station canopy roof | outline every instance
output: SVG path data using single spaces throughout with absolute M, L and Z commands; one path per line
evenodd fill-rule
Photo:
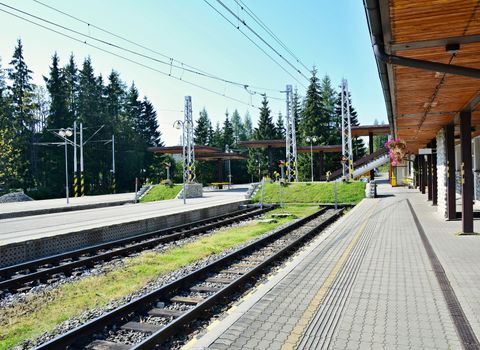
M 382 125 L 365 125 L 351 126 L 351 132 L 352 136 L 369 136 L 370 132 L 374 135 L 380 135 L 389 134 L 390 132 L 390 127 L 387 123 Z
M 169 154 L 182 154 L 183 152 L 183 146 L 179 145 L 179 146 L 154 147 L 151 147 L 147 149 L 149 151 L 154 153 Z M 195 145 L 195 154 L 215 153 L 219 153 L 223 151 L 220 148 L 208 146 L 199 145 Z
M 472 127 L 478 130 L 480 125 L 480 113 L 477 108 L 480 98 L 480 32 L 480 12 L 478 1 L 470 0 L 414 0 L 364 0 L 368 23 L 391 128 L 395 135 L 406 141 L 409 150 L 415 152 L 431 141 L 442 128 L 452 122 L 458 124 L 459 111 L 468 110 L 472 111 Z
M 200 145 L 195 145 L 195 159 L 208 161 L 212 160 L 244 160 L 248 158 L 240 153 L 234 152 L 223 152 L 222 149 L 215 147 Z M 166 154 L 183 154 L 183 148 L 180 144 L 180 146 L 154 147 L 148 148 L 148 151 L 155 153 Z
M 340 145 L 316 145 L 312 146 L 312 149 L 310 149 L 310 146 L 297 146 L 297 153 L 309 153 L 311 152 L 316 153 L 322 153 L 320 152 L 328 153 L 332 153 L 341 152 L 342 150 L 342 146 Z
M 217 160 L 244 160 L 248 159 L 248 157 L 236 152 L 220 152 L 218 153 L 211 153 L 195 154 L 195 159 L 198 160 L 212 161 Z
M 280 140 L 263 140 L 241 141 L 239 142 L 239 146 L 250 148 L 286 148 L 286 140 Z M 317 145 L 312 147 L 312 152 L 316 153 L 323 152 L 341 152 L 341 145 Z M 297 146 L 297 153 L 310 153 L 310 146 Z

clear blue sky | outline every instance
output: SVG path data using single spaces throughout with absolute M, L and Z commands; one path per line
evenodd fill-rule
M 202 0 L 144 0 L 138 1 L 116 0 L 91 0 L 73 1 L 41 0 L 54 7 L 71 14 L 194 66 L 227 79 L 271 89 L 283 90 L 286 84 L 297 86 L 300 94 L 304 95 L 304 89 Z M 336 87 L 343 77 L 347 78 L 354 105 L 359 114 L 360 124 L 371 124 L 375 118 L 386 121 L 386 112 L 368 32 L 362 1 L 287 0 L 243 0 L 297 56 L 309 67 L 316 65 L 320 76 L 328 74 Z M 85 56 L 90 56 L 97 74 L 107 76 L 112 68 L 120 72 L 122 79 L 129 84 L 134 80 L 142 95 L 147 95 L 158 109 L 159 123 L 165 142 L 170 145 L 177 144 L 179 139 L 178 131 L 172 128 L 172 122 L 183 117 L 182 113 L 164 110 L 182 111 L 184 95 L 191 95 L 194 118 L 204 106 L 213 121 L 223 121 L 225 110 L 238 109 L 242 117 L 248 109 L 255 123 L 258 117 L 258 110 L 167 77 L 32 25 L 0 11 L 1 34 L 0 53 L 3 68 L 8 66 L 17 38 L 23 40 L 26 60 L 33 73 L 35 83 L 43 83 L 42 75 L 47 75 L 52 54 L 57 51 L 64 65 L 72 51 L 80 66 Z M 32 0 L 0 0 L 4 3 L 85 33 L 136 49 L 132 46 L 39 5 Z M 241 88 L 183 73 L 184 78 L 249 103 L 250 95 Z M 168 73 L 169 67 L 123 53 L 122 54 Z M 253 26 L 253 21 L 240 10 L 233 0 L 223 0 L 226 4 Z M 270 100 L 270 106 L 274 115 L 285 111 L 285 102 Z M 261 98 L 255 95 L 251 101 L 258 106 Z M 267 34 L 256 28 L 270 42 L 274 43 Z M 308 85 L 307 81 L 297 74 L 298 79 Z M 266 92 L 276 96 L 283 96 L 278 92 Z M 173 69 L 173 74 L 182 74 L 179 70 Z M 208 1 L 220 8 L 215 0 Z

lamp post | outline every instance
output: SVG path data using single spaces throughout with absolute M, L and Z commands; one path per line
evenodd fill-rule
M 176 120 L 173 125 L 174 128 L 178 130 L 182 129 L 182 133 L 183 163 L 183 201 L 185 205 L 186 203 L 186 185 L 187 177 L 186 173 L 190 170 L 188 170 L 188 165 L 186 165 L 185 143 L 185 138 L 186 134 L 185 132 L 185 128 L 188 128 L 192 126 L 190 122 L 185 122 L 180 120 Z
M 228 168 L 229 176 L 228 174 L 229 184 L 229 190 L 232 183 L 231 165 L 231 160 L 229 157 L 228 162 Z M 230 149 L 228 145 L 226 145 L 225 148 L 225 152 L 228 153 L 233 153 L 233 150 Z
M 65 159 L 65 180 L 66 198 L 67 206 L 69 203 L 69 188 L 68 181 L 69 183 L 68 176 L 68 166 L 67 137 L 69 137 L 73 135 L 72 129 L 71 128 L 63 129 L 63 128 L 58 131 L 58 135 L 64 139 Z
M 310 143 L 311 159 L 311 182 L 315 181 L 314 180 L 313 169 L 313 143 L 317 141 L 317 138 L 314 136 L 307 136 L 306 139 L 306 141 Z

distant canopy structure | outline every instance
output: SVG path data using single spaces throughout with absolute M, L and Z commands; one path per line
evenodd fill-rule
M 200 161 L 217 161 L 217 165 L 218 181 L 221 182 L 223 181 L 223 161 L 228 160 L 246 160 L 247 157 L 237 152 L 229 151 L 231 152 L 224 152 L 222 149 L 215 147 L 200 145 L 195 145 L 195 160 Z M 166 147 L 151 147 L 146 150 L 154 153 L 163 154 L 183 154 L 183 146 L 168 146 Z
M 268 161 L 268 172 L 270 177 L 273 177 L 272 150 L 275 148 L 284 148 L 286 144 L 286 140 L 276 139 L 278 140 L 263 140 L 243 141 L 239 142 L 239 146 L 241 146 L 252 149 L 267 149 Z M 324 171 L 324 153 L 339 153 L 343 150 L 341 145 L 319 145 L 315 146 L 296 146 L 296 153 L 318 153 L 320 158 L 320 174 L 322 175 Z

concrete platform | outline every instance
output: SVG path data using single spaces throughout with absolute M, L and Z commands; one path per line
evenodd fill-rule
M 35 215 L 39 215 L 55 213 L 104 207 L 121 205 L 134 202 L 135 198 L 135 193 L 123 193 L 119 194 L 100 195 L 92 196 L 76 197 L 69 198 L 69 204 L 66 203 L 66 198 L 9 203 L 0 203 L 0 220 L 10 218 L 30 216 Z
M 393 189 L 384 184 L 378 187 L 381 198 L 365 200 L 300 252 L 275 275 L 229 310 L 226 317 L 211 324 L 207 332 L 184 347 L 190 349 L 460 349 L 464 348 L 477 349 L 480 332 L 480 304 L 477 299 L 480 286 L 480 236 L 458 236 L 454 234 L 460 230 L 460 222 L 446 222 L 440 219 L 435 210 L 418 191 L 401 188 Z M 461 308 L 454 310 L 446 306 L 446 294 L 448 286 L 439 282 L 440 273 L 444 273 Z M 421 233 L 422 227 L 426 238 L 444 269 L 432 268 L 432 255 L 427 255 L 427 249 Z M 465 345 L 465 331 L 471 331 L 473 344 Z M 453 320 L 461 318 L 462 310 L 465 318 L 460 328 Z M 420 219 L 421 227 L 416 225 L 414 214 Z M 474 223 L 480 232 L 480 220 Z
M 244 196 L 248 187 L 236 187 L 231 190 L 205 193 L 203 198 L 188 199 L 185 205 L 181 199 L 168 200 L 148 203 L 130 204 L 121 206 L 25 217 L 2 220 L 0 224 L 0 267 L 70 250 L 151 231 L 195 221 L 222 214 L 238 209 L 239 205 L 246 203 Z

